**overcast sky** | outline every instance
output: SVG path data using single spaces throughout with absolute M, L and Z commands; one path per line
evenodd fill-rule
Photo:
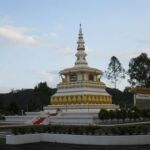
M 40 82 L 42 81 L 46 81 L 50 87 L 55 87 L 59 80 L 58 72 L 62 69 L 73 66 L 75 61 L 75 56 L 77 44 L 76 45 L 79 29 L 79 25 L 81 22 L 83 31 L 87 55 L 88 53 L 87 59 L 89 66 L 98 68 L 103 71 L 106 71 L 111 56 L 115 55 L 126 69 L 128 68 L 128 64 L 130 59 L 137 56 L 142 52 L 147 53 L 150 57 L 150 0 L 0 0 L 0 92 L 9 92 L 11 89 L 32 88 Z M 118 83 L 118 88 L 122 89 L 128 84 L 125 80 Z M 113 86 L 105 78 L 101 79 L 109 86 Z

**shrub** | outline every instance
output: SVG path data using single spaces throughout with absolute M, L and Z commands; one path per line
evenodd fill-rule
M 119 129 L 116 127 L 111 127 L 111 133 L 114 135 L 118 135 L 119 133 Z
M 19 127 L 18 129 L 18 133 L 21 134 L 25 134 L 27 132 L 27 128 L 23 127 Z
M 131 135 L 133 134 L 137 135 L 142 133 L 143 134 L 148 134 L 150 131 L 150 127 L 148 123 L 148 125 L 144 125 L 140 124 L 142 125 L 137 125 L 119 126 L 111 126 L 107 127 L 93 126 L 61 126 L 57 125 L 51 126 L 37 126 L 21 127 L 17 127 L 12 129 L 12 133 L 16 135 L 19 134 L 23 134 L 30 133 L 34 134 L 35 133 L 43 133 L 48 132 L 48 133 L 71 134 L 76 134 L 80 135 L 84 134 L 89 135 L 87 134 L 94 135 L 107 135 L 111 134 L 116 135 L 123 135 L 127 134 Z
M 120 126 L 118 127 L 119 135 L 124 135 L 126 132 L 126 127 L 124 126 Z
M 35 132 L 35 128 L 34 127 L 30 127 L 29 129 L 29 133 L 30 133 L 34 134 Z
M 50 133 L 52 132 L 50 125 L 47 130 L 49 134 Z
M 12 134 L 17 135 L 18 135 L 19 131 L 18 133 L 18 128 L 13 128 L 12 130 Z
M 141 130 L 142 133 L 144 134 L 148 134 L 148 130 L 147 126 L 143 126 Z

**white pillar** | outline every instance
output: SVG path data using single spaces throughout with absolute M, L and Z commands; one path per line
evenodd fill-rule
M 136 94 L 134 94 L 134 106 L 136 106 Z

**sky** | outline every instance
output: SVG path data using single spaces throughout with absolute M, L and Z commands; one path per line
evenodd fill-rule
M 87 59 L 89 66 L 97 68 L 103 71 L 107 70 L 108 65 L 112 56 L 116 56 L 119 60 L 124 68 L 128 70 L 128 65 L 131 58 L 136 57 L 143 52 L 147 53 L 150 57 L 150 0 L 73 0 L 0 0 L 0 93 L 6 93 L 12 90 L 33 88 L 40 82 L 46 81 L 50 87 L 55 87 L 60 80 L 60 78 L 58 74 L 60 70 L 73 66 L 76 59 L 75 56 L 77 45 L 77 41 L 79 28 L 79 24 L 81 23 L 85 41 L 86 53 L 88 54 Z M 117 88 L 122 89 L 128 85 L 127 79 L 118 81 Z M 107 86 L 114 87 L 104 76 L 102 79 L 106 84 Z

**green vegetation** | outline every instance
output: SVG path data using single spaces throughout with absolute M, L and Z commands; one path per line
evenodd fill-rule
M 130 62 L 129 60 L 129 67 L 126 72 L 125 70 L 122 66 L 118 58 L 114 56 L 111 57 L 110 62 L 108 65 L 108 68 L 106 72 L 105 70 L 105 74 L 108 80 L 109 80 L 114 84 L 114 88 L 116 89 L 116 85 L 118 80 L 122 78 L 125 78 L 125 75 L 128 75 L 129 76 L 129 80 L 128 80 L 131 86 L 132 87 L 127 87 L 129 88 L 138 86 L 145 87 L 149 88 L 150 86 L 150 59 L 146 53 L 141 53 L 140 55 L 134 58 L 131 58 Z M 127 74 L 126 73 L 127 71 Z
M 129 63 L 129 68 L 125 71 L 122 66 L 120 62 L 119 63 L 119 59 L 114 56 L 112 56 L 110 62 L 108 66 L 108 69 L 105 73 L 108 80 L 111 80 L 112 84 L 113 82 L 115 86 L 115 88 L 106 88 L 106 90 L 112 97 L 113 103 L 116 104 L 121 105 L 119 106 L 129 107 L 133 106 L 133 94 L 131 93 L 131 89 L 137 86 L 150 88 L 150 59 L 146 53 L 141 53 L 140 55 L 134 58 L 131 58 L 130 62 Z M 124 91 L 123 92 L 118 89 L 116 89 L 116 82 L 120 79 L 125 77 L 125 73 L 126 71 L 129 78 L 129 80 L 128 80 L 131 86 L 125 87 Z
M 25 89 L 14 91 L 12 90 L 10 93 L 6 94 L 0 94 L 0 114 L 11 115 L 17 114 L 21 114 L 23 110 L 24 111 L 38 111 L 42 110 L 43 106 L 50 104 L 50 98 L 56 91 L 56 89 L 49 88 L 46 83 L 47 82 L 41 82 L 33 89 Z
M 112 83 L 114 83 L 114 88 L 116 88 L 117 82 L 120 78 L 125 78 L 125 70 L 122 66 L 120 62 L 117 57 L 113 56 L 112 56 L 109 64 L 108 67 L 107 71 L 105 73 L 108 80 L 111 80 Z
M 143 53 L 141 53 L 138 57 L 132 58 L 129 63 L 129 69 L 128 71 L 130 79 L 129 78 L 129 83 L 133 86 L 137 86 L 150 87 L 150 59 L 147 54 Z
M 103 121 L 106 120 L 111 120 L 115 119 L 118 120 L 122 120 L 124 122 L 127 118 L 129 123 L 132 120 L 136 121 L 138 119 L 142 120 L 140 121 L 145 121 L 150 120 L 150 110 L 140 110 L 135 107 L 134 107 L 129 109 L 122 108 L 119 110 L 111 110 L 109 111 L 105 109 L 101 109 L 99 113 L 99 119 Z
M 125 90 L 123 92 L 117 89 L 113 88 L 108 88 L 107 86 L 106 90 L 112 97 L 112 103 L 115 104 L 120 105 L 122 107 L 132 107 L 133 105 L 133 93 L 129 92 L 131 91 Z
M 134 135 L 145 134 L 149 134 L 150 130 L 150 128 L 149 124 L 147 125 L 135 125 L 117 126 L 81 126 L 69 126 L 57 125 L 41 126 L 37 126 L 21 127 L 17 127 L 12 129 L 12 133 L 16 135 L 19 134 L 26 134 L 33 133 L 31 134 L 38 133 L 47 133 L 64 134 L 68 134 L 85 135 Z

